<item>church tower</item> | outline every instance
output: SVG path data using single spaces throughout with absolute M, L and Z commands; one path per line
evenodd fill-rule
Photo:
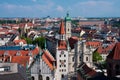
M 55 74 L 55 80 L 67 80 L 68 76 L 67 77 L 68 71 L 68 53 L 69 55 L 68 48 L 69 50 L 65 37 L 65 32 L 64 23 L 62 19 L 59 32 L 59 38 L 57 43 L 56 54 L 56 74 L 55 72 L 56 76 Z
M 69 14 L 68 12 L 65 18 L 65 24 L 66 36 L 67 41 L 69 37 L 70 39 L 71 35 L 71 17 L 70 19 Z

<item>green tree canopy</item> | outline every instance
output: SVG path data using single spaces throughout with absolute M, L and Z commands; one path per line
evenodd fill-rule
M 37 39 L 36 37 L 34 41 L 33 39 L 33 44 L 35 44 L 36 46 L 36 44 L 43 49 L 45 48 L 44 44 L 45 46 L 45 38 L 43 37 L 38 37 Z
M 93 60 L 94 62 L 98 62 L 102 60 L 102 57 L 96 50 L 93 54 Z
M 26 40 L 27 44 L 32 44 L 32 39 L 28 38 L 23 38 Z

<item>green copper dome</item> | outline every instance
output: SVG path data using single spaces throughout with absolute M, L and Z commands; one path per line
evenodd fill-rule
M 71 17 L 70 19 L 69 14 L 67 11 L 67 14 L 65 18 L 65 21 L 71 21 Z

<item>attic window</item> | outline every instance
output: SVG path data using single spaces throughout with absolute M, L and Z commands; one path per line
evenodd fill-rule
M 20 56 L 21 54 L 19 50 L 16 54 L 16 56 Z
M 6 52 L 5 50 L 4 56 L 8 56 L 9 55 L 7 50 Z
M 30 50 L 28 55 L 31 56 L 32 56 L 32 52 Z

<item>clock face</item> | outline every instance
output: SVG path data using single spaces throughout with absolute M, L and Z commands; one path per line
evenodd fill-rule
M 61 51 L 61 54 L 64 54 L 64 51 Z

